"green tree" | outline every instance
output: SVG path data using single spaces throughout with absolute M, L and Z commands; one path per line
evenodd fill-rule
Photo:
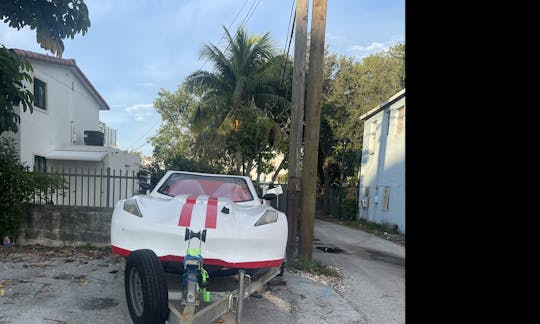
M 68 37 L 73 39 L 76 34 L 80 32 L 84 35 L 90 26 L 90 22 L 87 7 L 83 0 L 13 0 L 13 1 L 0 1 L 0 18 L 11 27 L 18 29 L 28 26 L 32 30 L 36 30 L 36 40 L 41 47 L 61 58 L 64 48 L 63 39 Z M 31 82 L 31 77 L 29 73 L 32 69 L 29 63 L 17 55 L 14 51 L 6 49 L 4 45 L 0 43 L 0 84 L 2 91 L 0 98 L 0 134 L 6 131 L 17 131 L 20 118 L 14 110 L 15 106 L 21 104 L 24 112 L 28 109 L 33 113 L 33 102 L 34 98 L 29 89 L 24 85 L 23 81 Z
M 154 148 L 153 152 L 154 162 L 151 168 L 153 177 L 159 178 L 164 172 L 164 170 L 171 169 L 198 172 L 219 172 L 223 171 L 224 157 L 219 155 L 216 149 L 200 138 L 198 143 L 190 123 L 197 99 L 187 91 L 185 85 L 182 83 L 174 93 L 163 89 L 159 90 L 158 97 L 154 101 L 153 105 L 156 110 L 161 116 L 163 122 L 156 135 L 151 138 L 150 140 Z
M 29 108 L 32 113 L 34 97 L 31 91 L 25 86 L 24 82 L 32 83 L 32 77 L 28 72 L 32 71 L 31 65 L 19 56 L 11 49 L 7 49 L 4 45 L 0 44 L 0 87 L 1 91 L 0 100 L 0 134 L 7 131 L 17 132 L 20 117 L 13 108 L 21 104 L 24 112 Z
M 368 56 L 361 61 L 357 61 L 351 57 L 339 56 L 335 54 L 327 54 L 325 58 L 325 65 L 323 87 L 321 133 L 320 150 L 321 154 L 319 162 L 322 187 L 324 213 L 329 213 L 330 200 L 336 191 L 340 195 L 344 195 L 339 190 L 340 163 L 344 162 L 345 177 L 349 178 L 349 183 L 357 183 L 351 179 L 358 173 L 361 155 L 363 130 L 363 123 L 360 119 L 361 115 L 372 109 L 405 87 L 405 43 L 398 43 L 387 50 Z M 345 149 L 338 143 L 344 138 L 351 140 Z
M 276 112 L 288 110 L 290 102 L 284 97 L 283 92 L 275 84 L 280 84 L 279 61 L 275 59 L 273 46 L 268 33 L 262 36 L 249 36 L 240 28 L 233 38 L 224 26 L 225 32 L 229 45 L 224 53 L 213 44 L 205 45 L 201 52 L 201 58 L 206 58 L 214 67 L 214 72 L 198 70 L 187 77 L 186 81 L 187 89 L 199 98 L 192 120 L 192 126 L 198 138 L 202 138 L 214 146 L 221 145 L 226 155 L 234 156 L 236 174 L 240 174 L 241 166 L 246 162 L 243 174 L 249 173 L 249 164 L 263 151 L 252 148 L 245 138 L 235 133 L 239 128 L 246 127 L 253 121 L 242 118 L 240 112 L 249 109 L 255 110 L 257 115 L 256 122 L 266 119 L 268 124 L 273 123 L 272 131 L 265 132 L 269 137 L 263 139 L 264 146 L 272 146 L 280 139 L 277 129 L 281 129 Z

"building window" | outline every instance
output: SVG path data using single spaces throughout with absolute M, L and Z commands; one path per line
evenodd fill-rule
M 398 135 L 402 132 L 404 128 L 405 110 L 405 106 L 402 106 L 396 110 L 397 114 L 396 123 L 396 135 Z
M 370 154 L 374 154 L 375 152 L 376 133 L 377 126 L 377 122 L 376 120 L 371 123 L 371 125 L 369 143 L 369 150 Z
M 46 161 L 45 157 L 35 155 L 34 160 L 34 171 L 43 172 L 45 173 L 47 169 L 46 166 Z
M 42 109 L 46 110 L 46 83 L 36 78 L 34 78 L 34 106 L 38 107 Z
M 389 204 L 390 188 L 389 186 L 385 186 L 384 189 L 383 210 L 384 211 L 388 211 L 389 209 Z

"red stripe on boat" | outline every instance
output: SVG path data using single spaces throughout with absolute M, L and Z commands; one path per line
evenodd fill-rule
M 196 203 L 196 197 L 189 196 L 186 200 L 186 202 L 182 208 L 179 220 L 178 226 L 180 226 L 189 227 L 190 225 L 194 204 Z
M 227 262 L 223 260 L 219 259 L 210 259 L 204 258 L 204 264 L 222 266 L 226 267 L 243 269 L 244 268 L 261 268 L 280 267 L 283 261 L 282 259 L 250 262 Z M 158 258 L 162 261 L 171 262 L 183 262 L 184 256 L 166 255 Z M 131 251 L 120 248 L 113 245 L 112 248 L 112 253 L 125 257 L 129 256 Z
M 214 197 L 212 197 L 208 199 L 206 214 L 205 228 L 211 228 L 215 229 L 217 224 L 217 211 L 218 199 Z

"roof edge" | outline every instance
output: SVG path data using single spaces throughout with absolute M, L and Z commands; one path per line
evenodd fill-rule
M 372 116 L 377 113 L 381 110 L 385 108 L 387 106 L 392 104 L 400 99 L 401 99 L 401 97 L 405 96 L 405 92 L 406 88 L 403 88 L 403 89 L 399 91 L 388 99 L 367 112 L 360 116 L 360 120 L 364 120 Z
M 77 65 L 75 59 L 64 59 L 53 56 L 48 55 L 25 50 L 14 48 L 12 49 L 19 55 L 25 58 L 37 61 L 48 63 L 56 64 L 66 66 L 73 69 L 78 77 L 79 77 L 83 84 L 96 100 L 98 104 L 100 110 L 110 110 L 109 106 L 82 71 Z

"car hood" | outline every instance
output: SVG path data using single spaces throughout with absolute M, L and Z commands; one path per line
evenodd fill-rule
M 169 199 L 158 198 L 149 196 L 134 196 L 142 215 L 146 222 L 150 222 L 162 225 L 188 227 L 194 231 L 202 229 L 222 229 L 234 225 L 235 228 L 242 227 L 251 227 L 270 206 L 264 205 L 250 205 L 239 203 L 235 203 L 231 200 L 226 198 L 212 197 L 204 195 L 195 197 L 187 195 L 180 195 Z

